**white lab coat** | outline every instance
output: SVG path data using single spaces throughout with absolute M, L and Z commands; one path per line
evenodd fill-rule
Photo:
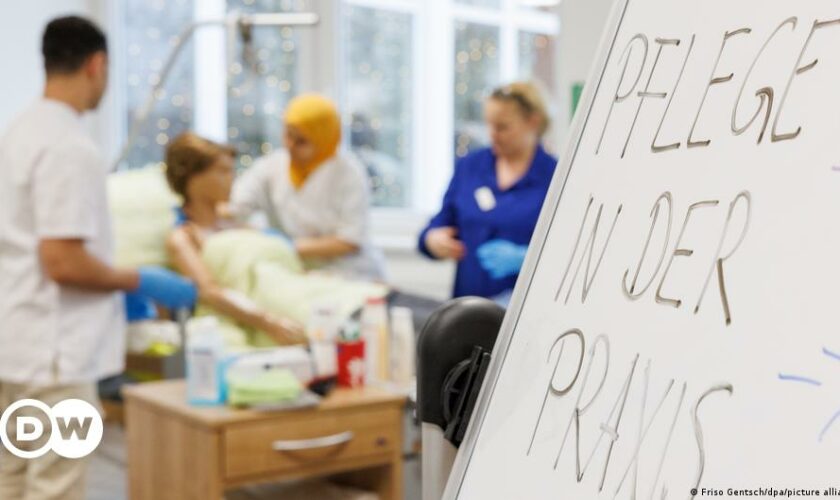
M 292 185 L 289 172 L 290 160 L 287 150 L 279 150 L 258 160 L 235 183 L 232 196 L 231 207 L 234 213 L 240 216 L 247 217 L 259 212 L 264 213 L 270 225 L 282 231 L 291 238 L 333 236 L 359 246 L 360 251 L 356 254 L 325 261 L 310 261 L 306 263 L 311 267 L 326 269 L 350 278 L 382 279 L 384 274 L 381 254 L 370 244 L 368 215 L 369 203 L 369 191 L 367 178 L 361 166 L 356 162 L 340 155 L 335 156 L 318 167 L 308 178 L 299 190 Z
M 80 116 L 71 107 L 58 101 L 43 99 L 31 106 L 15 120 L 0 141 L 0 382 L 45 385 L 88 383 L 122 372 L 125 352 L 125 321 L 122 294 L 95 292 L 60 286 L 45 275 L 38 256 L 38 243 L 44 239 L 82 239 L 88 252 L 108 263 L 112 262 L 113 246 L 106 190 L 107 169 L 91 139 L 84 132 Z

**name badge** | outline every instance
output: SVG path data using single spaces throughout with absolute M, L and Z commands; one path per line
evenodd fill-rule
M 494 195 L 492 191 L 489 187 L 486 186 L 478 188 L 475 192 L 475 198 L 478 205 L 481 210 L 486 212 L 492 210 L 496 205 L 496 200 Z

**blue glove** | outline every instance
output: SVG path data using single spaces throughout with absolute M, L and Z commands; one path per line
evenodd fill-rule
M 152 300 L 172 310 L 185 309 L 190 309 L 194 306 L 197 299 L 197 288 L 192 282 L 172 272 L 162 268 L 153 266 L 144 266 L 138 270 L 140 278 L 138 287 L 134 293 Z
M 518 274 L 524 261 L 527 250 L 527 245 L 518 245 L 509 241 L 500 239 L 495 239 L 482 244 L 477 251 L 478 258 L 481 266 L 490 274 L 493 279 L 501 279 Z
M 124 297 L 125 301 L 125 305 L 126 315 L 128 322 L 135 322 L 154 319 L 158 318 L 157 311 L 152 300 L 135 292 L 126 293 Z

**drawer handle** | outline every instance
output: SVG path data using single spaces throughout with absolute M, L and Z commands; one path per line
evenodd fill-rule
M 272 445 L 273 450 L 278 451 L 296 451 L 316 449 L 336 446 L 351 441 L 354 437 L 354 433 L 350 431 L 340 433 L 311 439 L 299 440 L 281 440 L 275 441 Z

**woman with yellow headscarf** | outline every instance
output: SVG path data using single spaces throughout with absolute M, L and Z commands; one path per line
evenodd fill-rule
M 377 279 L 382 277 L 381 260 L 370 244 L 368 234 L 368 183 L 363 168 L 356 162 L 340 153 L 341 124 L 339 115 L 332 101 L 316 94 L 303 94 L 291 100 L 284 113 L 283 148 L 260 159 L 239 178 L 234 186 L 231 209 L 237 215 L 246 217 L 258 212 L 266 214 L 269 225 L 291 238 L 304 261 L 312 268 L 325 268 L 346 276 Z

